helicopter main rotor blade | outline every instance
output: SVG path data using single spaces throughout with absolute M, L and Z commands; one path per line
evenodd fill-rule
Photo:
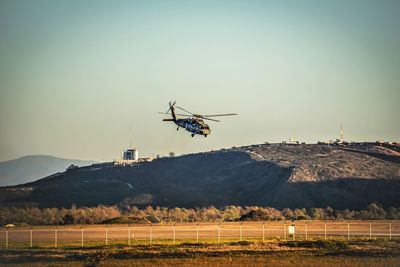
M 183 114 L 175 113 L 175 115 L 180 116 L 186 116 L 187 118 L 188 114 Z
M 216 122 L 221 122 L 218 120 L 208 118 L 202 117 L 203 118 L 201 119 L 208 120 Z
M 179 106 L 176 106 L 174 107 L 188 113 L 188 114 L 195 115 L 193 113 Z
M 203 117 L 217 117 L 224 116 L 228 116 L 239 115 L 236 113 L 231 113 L 227 114 L 220 114 L 206 115 L 200 115 Z
M 183 114 L 175 113 L 175 115 L 180 116 L 188 116 L 188 114 Z M 164 112 L 156 112 L 159 114 L 166 115 L 166 113 Z

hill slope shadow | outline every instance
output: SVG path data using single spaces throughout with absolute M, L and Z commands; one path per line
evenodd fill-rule
M 289 180 L 293 174 L 293 167 L 284 167 L 271 161 L 261 160 L 254 160 L 247 152 L 230 150 L 189 155 L 173 158 L 164 158 L 148 163 L 131 166 L 97 165 L 77 169 L 39 180 L 39 181 L 19 186 L 0 188 L 0 200 L 3 205 L 36 205 L 42 207 L 69 207 L 73 204 L 80 206 L 96 206 L 100 204 L 112 205 L 123 201 L 132 206 L 144 207 L 149 205 L 168 207 L 194 207 L 236 205 L 247 206 L 254 205 L 295 208 L 325 207 L 330 206 L 334 208 L 363 208 L 371 202 L 380 202 L 384 207 L 393 206 L 400 206 L 400 181 L 396 179 L 369 179 L 357 177 L 350 177 L 324 181 L 293 182 Z

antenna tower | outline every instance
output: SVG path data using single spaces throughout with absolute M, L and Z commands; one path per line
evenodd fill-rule
M 129 148 L 132 148 L 131 139 L 131 123 L 129 126 Z
M 343 125 L 341 122 L 340 133 L 340 141 L 343 142 L 344 140 Z

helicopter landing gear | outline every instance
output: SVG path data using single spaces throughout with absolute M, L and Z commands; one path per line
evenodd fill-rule
M 193 138 L 195 134 L 191 134 L 191 135 Z

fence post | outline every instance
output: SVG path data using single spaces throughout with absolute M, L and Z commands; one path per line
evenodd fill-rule
M 372 239 L 372 224 L 371 221 L 369 225 L 370 227 L 370 235 L 369 239 Z
M 199 242 L 199 226 L 197 225 L 199 225 L 197 222 L 196 231 L 196 240 L 198 244 Z
M 54 232 L 54 247 L 57 248 L 57 229 L 55 229 Z
M 326 241 L 327 237 L 327 225 L 325 221 L 324 226 L 324 238 Z
M 218 243 L 220 243 L 220 224 L 222 223 L 219 223 L 217 227 L 218 231 Z
M 262 241 L 265 242 L 265 222 L 263 222 L 262 229 Z
M 152 243 L 152 224 L 150 224 L 149 231 L 149 241 L 151 245 Z
M 293 242 L 295 239 L 295 235 L 296 229 L 293 233 Z M 292 225 L 295 229 L 296 228 L 295 225 L 294 221 L 293 223 L 292 221 Z
M 6 249 L 8 249 L 8 230 L 6 230 L 6 239 L 5 237 L 6 245 Z
M 350 240 L 350 225 L 351 224 L 347 223 L 347 240 Z
M 284 237 L 285 242 L 286 240 L 286 220 L 283 225 Z
M 31 227 L 30 234 L 30 246 L 32 249 L 33 245 L 33 231 Z
M 392 235 L 391 222 L 390 224 L 389 222 L 389 238 L 391 241 Z
M 106 226 L 105 233 L 105 237 L 106 245 L 108 245 L 108 226 Z
M 82 226 L 81 233 L 81 247 L 85 246 L 84 245 L 84 229 Z
M 309 239 L 308 238 L 308 225 L 306 220 L 305 227 L 305 240 Z
M 128 225 L 128 245 L 131 245 L 131 236 L 130 229 L 131 231 L 130 226 L 131 225 Z
M 173 228 L 173 244 L 177 243 L 176 242 L 176 226 L 174 223 Z
M 242 221 L 240 224 L 240 241 L 242 241 Z

